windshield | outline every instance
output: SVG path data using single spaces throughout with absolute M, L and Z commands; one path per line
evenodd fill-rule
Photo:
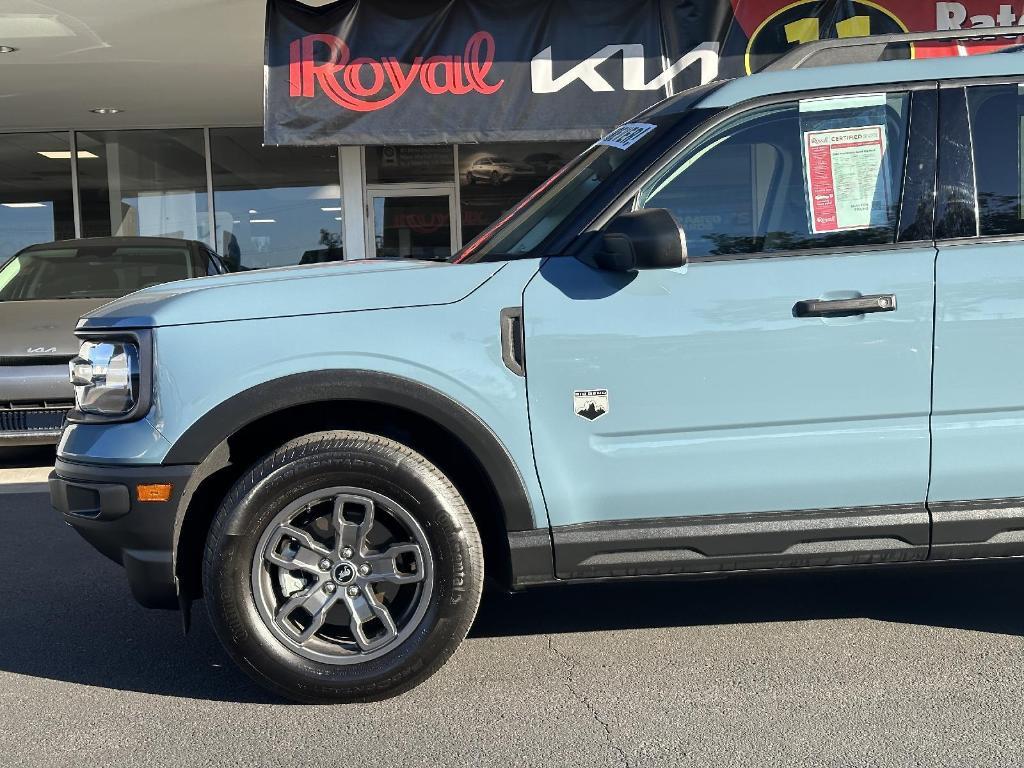
M 662 137 L 687 128 L 702 119 L 705 111 L 692 108 L 712 90 L 721 85 L 717 82 L 689 90 L 663 102 L 605 135 L 582 154 L 547 180 L 452 257 L 454 263 L 466 263 L 486 259 L 513 258 L 534 252 L 564 221 L 569 219 L 598 189 L 608 183 L 617 190 L 625 187 L 633 178 L 621 179 L 624 169 Z
M 575 160 L 563 168 L 504 215 L 493 225 L 483 232 L 454 257 L 456 263 L 500 254 L 511 257 L 523 255 L 533 250 L 595 190 L 608 179 L 661 130 L 658 124 L 637 122 L 626 124 L 616 129 L 594 144 Z M 493 162 L 507 162 L 498 158 Z
M 94 246 L 26 251 L 16 256 L 0 269 L 0 301 L 16 301 L 91 298 L 117 298 L 149 286 L 195 276 L 188 247 L 172 247 Z

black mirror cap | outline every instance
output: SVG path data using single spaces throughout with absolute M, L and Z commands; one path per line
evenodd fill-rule
M 684 232 L 670 212 L 662 207 L 632 211 L 618 215 L 605 228 L 593 257 L 594 264 L 599 268 L 611 271 L 629 272 L 639 270 L 673 268 L 687 264 L 687 255 Z

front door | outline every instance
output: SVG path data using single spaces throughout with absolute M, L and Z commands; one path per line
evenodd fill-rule
M 458 249 L 457 238 L 455 195 L 454 184 L 411 185 L 389 184 L 367 187 L 368 241 L 367 253 L 374 257 L 405 257 L 432 260 L 445 260 Z
M 685 150 L 641 190 L 631 206 L 667 208 L 684 225 L 690 260 L 684 268 L 627 273 L 602 272 L 570 257 L 550 258 L 524 292 L 528 403 L 538 471 L 553 528 L 558 573 L 563 578 L 925 558 L 928 544 L 927 491 L 935 249 L 931 241 L 929 169 L 934 167 L 934 143 L 908 145 L 906 128 L 914 100 L 915 126 L 934 118 L 934 90 L 920 94 L 899 93 L 801 100 L 751 110 L 728 120 Z M 909 212 L 899 217 L 899 202 L 905 194 Z

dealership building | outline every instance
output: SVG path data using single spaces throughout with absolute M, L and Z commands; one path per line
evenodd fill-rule
M 467 141 L 356 142 L 321 140 L 309 146 L 264 146 L 264 76 L 267 0 L 6 0 L 0 12 L 0 262 L 26 245 L 55 239 L 115 235 L 172 236 L 205 241 L 232 263 L 255 268 L 351 258 L 406 255 L 442 259 L 462 246 L 589 143 L 585 134 L 550 130 L 519 141 L 485 132 Z M 898 12 L 886 11 L 879 3 L 749 0 L 766 20 L 745 36 L 737 52 L 749 61 L 769 32 L 795 43 L 824 34 L 860 34 L 905 29 L 898 6 L 924 12 L 919 29 L 946 20 L 967 26 L 1016 20 L 1009 8 L 993 2 L 990 16 L 977 20 L 963 4 L 889 0 Z M 662 73 L 640 72 L 630 94 L 631 41 L 587 40 L 585 20 L 566 33 L 598 57 L 576 63 L 544 59 L 545 49 L 520 64 L 547 79 L 547 92 L 599 91 L 608 73 L 621 66 L 624 109 L 638 93 L 650 101 L 718 73 L 707 57 L 719 50 L 716 42 L 691 55 L 666 57 Z M 356 94 L 367 93 L 383 82 L 384 65 L 367 59 L 356 80 L 336 79 Z M 705 27 L 720 23 L 716 3 L 733 12 L 742 0 L 704 0 Z M 470 87 L 497 82 L 485 67 L 465 65 Z M 509 106 L 514 95 L 508 86 L 492 103 Z M 696 3 L 664 3 L 691 16 Z M 549 30 L 536 29 L 537 46 L 546 44 Z M 572 111 L 572 101 L 553 101 L 565 110 Z
M 476 144 L 280 147 L 263 147 L 264 0 L 51 0 L 44 5 L 30 0 L 8 0 L 0 11 L 0 45 L 17 50 L 0 54 L 0 262 L 26 245 L 55 239 L 116 235 L 161 235 L 204 240 L 230 260 L 254 268 L 349 257 L 405 255 L 436 259 L 451 254 L 587 144 L 579 142 L 507 142 Z

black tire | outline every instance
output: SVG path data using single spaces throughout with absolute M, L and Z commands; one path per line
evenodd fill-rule
M 490 180 L 491 186 L 498 186 L 501 182 L 501 178 L 500 174 L 496 171 L 491 173 Z
M 279 696 L 306 703 L 331 703 L 378 700 L 404 692 L 428 678 L 446 662 L 467 634 L 478 608 L 484 577 L 482 546 L 476 526 L 461 496 L 444 475 L 421 455 L 392 440 L 368 433 L 339 431 L 314 434 L 290 442 L 256 463 L 231 489 L 213 520 L 205 549 L 203 579 L 206 602 L 214 629 L 235 663 L 258 683 Z M 407 637 L 374 658 L 339 665 L 307 659 L 276 636 L 261 616 L 254 579 L 254 558 L 263 533 L 283 508 L 310 493 L 340 486 L 364 489 L 401 504 L 422 528 L 432 560 L 432 585 L 424 612 Z

